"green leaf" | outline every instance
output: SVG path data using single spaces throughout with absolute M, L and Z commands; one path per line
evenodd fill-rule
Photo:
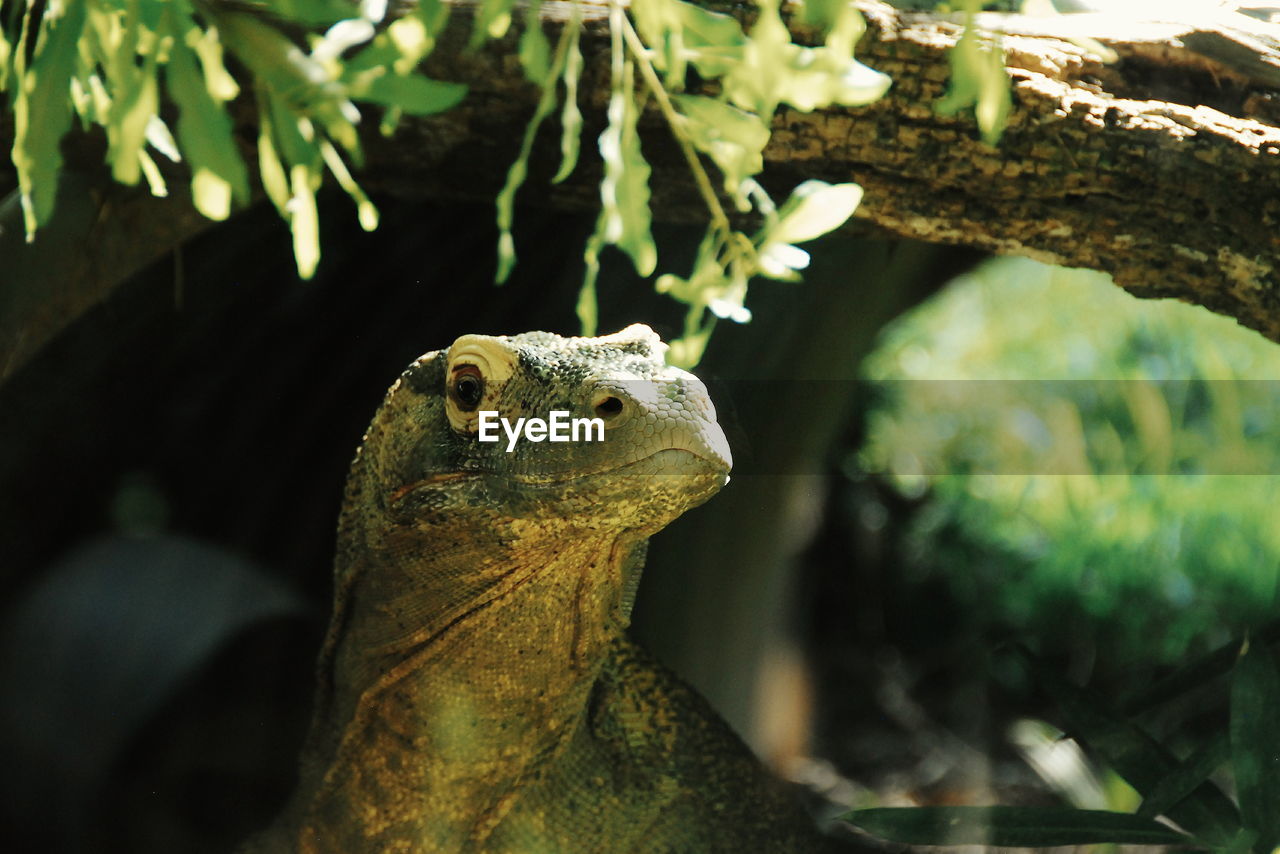
M 538 129 L 554 108 L 556 101 L 556 81 L 565 66 L 567 46 L 571 38 L 575 38 L 581 21 L 575 17 L 562 31 L 555 54 L 542 82 L 541 94 L 533 115 L 526 126 L 520 150 L 508 171 L 503 187 L 499 192 L 495 202 L 496 216 L 499 231 L 498 248 L 498 258 L 495 281 L 500 284 L 507 279 L 516 259 L 511 231 L 514 218 L 514 198 L 527 176 L 527 164 Z
M 1166 814 L 1207 780 L 1211 774 L 1228 760 L 1230 753 L 1230 744 L 1225 731 L 1216 733 L 1173 771 L 1155 784 L 1142 802 L 1136 814 L 1149 817 Z
M 1238 658 L 1243 643 L 1242 639 L 1235 639 L 1128 697 L 1120 706 L 1125 714 L 1136 715 L 1201 686 L 1231 670 Z M 1274 644 L 1280 638 L 1280 621 L 1271 621 L 1252 635 L 1254 643 Z
M 310 25 L 329 25 L 345 19 L 351 18 L 355 10 L 350 0 L 271 0 L 269 11 L 275 17 L 294 22 Z
M 421 116 L 435 114 L 451 108 L 461 101 L 468 91 L 464 84 L 434 80 L 420 75 L 406 76 L 395 74 L 373 74 L 362 78 L 361 85 L 353 86 L 350 91 L 351 98 L 377 103 L 396 108 L 407 114 Z
M 167 185 L 158 167 L 148 153 L 144 150 L 139 150 L 137 156 L 142 173 L 147 182 L 152 195 L 163 198 L 168 196 Z
M 551 47 L 541 27 L 539 16 L 541 4 L 540 0 L 534 0 L 526 6 L 525 25 L 519 41 L 518 54 L 526 79 L 533 83 L 541 85 L 547 78 L 550 68 Z
M 277 101 L 305 121 L 319 126 L 337 143 L 353 155 L 360 149 L 354 123 L 359 120 L 359 113 L 346 96 L 345 86 L 333 79 L 325 65 L 312 59 L 280 31 L 249 13 L 218 11 L 216 21 L 225 43 L 253 73 L 260 88 L 267 88 Z M 287 159 L 291 157 L 287 146 L 283 146 Z M 312 156 L 319 156 L 312 145 Z
M 290 222 L 295 260 L 299 275 L 303 279 L 309 279 L 314 273 L 320 258 L 318 215 L 315 198 L 315 191 L 320 183 L 320 175 L 307 165 L 296 164 L 290 170 L 292 195 L 289 205 Z
M 739 209 L 745 212 L 751 208 L 744 190 L 747 179 L 759 173 L 763 168 L 763 151 L 770 137 L 769 128 L 760 117 L 713 98 L 688 95 L 672 95 L 672 100 L 677 106 L 683 119 L 683 129 L 695 147 L 709 155 L 723 175 L 725 191 L 735 199 Z
M 357 206 L 358 219 L 364 231 L 372 231 L 376 229 L 379 221 L 379 215 L 376 208 L 351 175 L 341 156 L 331 143 L 322 139 L 319 143 L 320 151 L 325 163 L 339 184 Z
M 226 68 L 223 59 L 223 48 L 215 27 L 202 31 L 197 27 L 194 32 L 190 32 L 185 36 L 188 46 L 198 55 L 204 75 L 206 87 L 214 101 L 224 103 L 233 99 L 239 94 L 239 87 Z
M 1111 709 L 1105 699 L 1091 691 L 1072 685 L 1036 663 L 1029 653 L 1021 652 L 1029 660 L 1039 680 L 1061 711 L 1065 731 L 1077 738 L 1109 764 L 1144 797 L 1149 795 L 1161 781 L 1177 771 L 1179 763 L 1168 751 L 1140 727 Z M 1239 824 L 1239 816 L 1233 804 L 1213 783 L 1205 781 L 1165 814 L 1195 835 L 1213 844 L 1223 844 L 1231 838 Z
M 59 172 L 62 164 L 59 142 L 70 126 L 73 111 L 68 92 L 78 56 L 78 43 L 84 27 L 86 4 L 75 0 L 64 0 L 46 5 L 30 67 L 17 66 L 20 79 L 14 104 L 14 138 L 12 160 L 18 174 L 27 239 L 31 241 L 38 226 L 47 222 L 53 211 Z M 26 39 L 36 39 L 36 34 L 27 33 L 15 52 L 20 64 L 23 51 L 30 49 Z
M 693 61 L 701 76 L 709 79 L 723 76 L 740 61 L 746 40 L 739 23 L 733 17 L 704 9 L 682 0 L 634 0 L 630 8 L 638 31 L 647 45 L 654 49 L 654 66 L 665 72 L 669 88 L 676 90 L 683 86 L 687 62 Z
M 12 73 L 13 53 L 13 46 L 9 39 L 9 35 L 1 20 L 0 23 L 0 92 L 6 92 Z
M 967 16 L 964 33 L 948 54 L 952 73 L 947 92 L 935 105 L 935 111 L 947 117 L 970 107 L 975 107 L 975 115 L 984 141 L 994 145 L 1001 135 L 1011 107 L 1010 84 L 1004 61 L 1003 51 L 998 42 L 985 45 L 979 43 L 977 30 L 971 10 Z
M 192 202 L 202 214 L 213 220 L 223 220 L 229 215 L 232 201 L 246 202 L 249 196 L 248 173 L 233 136 L 231 121 L 224 108 L 210 93 L 205 77 L 197 67 L 197 57 L 191 46 L 200 38 L 198 28 L 191 24 L 184 37 L 175 39 L 171 48 L 166 77 L 168 91 L 179 109 L 178 136 L 192 171 Z
M 679 338 L 671 341 L 665 358 L 668 364 L 688 370 L 695 368 L 703 356 L 716 323 L 716 318 L 712 317 L 702 324 L 703 309 L 699 306 L 691 308 L 686 317 L 684 334 Z
M 650 276 L 656 265 L 656 248 L 650 230 L 651 220 L 648 183 L 650 168 L 641 151 L 637 127 L 638 111 L 632 94 L 634 90 L 632 65 L 627 63 L 619 81 L 615 81 L 608 108 L 608 125 L 599 137 L 599 149 L 605 165 L 605 171 L 600 186 L 602 205 L 603 238 L 606 243 L 616 245 L 630 256 L 637 272 L 642 276 Z
M 259 103 L 259 120 L 258 153 L 260 178 L 265 191 L 280 214 L 287 217 L 287 208 L 291 193 L 287 174 L 274 141 L 272 110 L 268 101 L 262 99 Z
M 475 49 L 487 39 L 497 39 L 502 37 L 510 26 L 511 18 L 511 12 L 515 0 L 481 0 L 480 7 L 474 18 L 473 28 L 470 41 L 470 46 Z
M 1273 654 L 1262 644 L 1246 643 L 1233 674 L 1231 689 L 1230 739 L 1232 764 L 1244 826 L 1258 835 L 1253 849 L 1258 852 L 1270 852 L 1280 844 L 1280 674 Z
M 804 182 L 795 189 L 779 211 L 777 222 L 768 228 L 765 242 L 790 244 L 812 240 L 841 226 L 851 217 L 862 199 L 863 191 L 859 184 L 849 183 L 831 185 L 821 181 L 811 180 Z
M 920 807 L 916 808 L 882 808 L 857 810 L 840 817 L 873 835 L 897 842 L 916 845 L 984 845 L 998 847 L 1041 847 L 1111 843 L 1135 845 L 1193 845 L 1195 840 L 1170 828 L 1143 817 L 1122 813 L 1047 807 Z
M 561 164 L 551 183 L 560 183 L 572 173 L 578 160 L 583 118 L 577 103 L 578 85 L 583 65 L 580 47 L 581 11 L 579 4 L 575 2 L 571 19 L 566 26 L 570 29 L 570 39 L 566 49 L 564 70 L 562 76 L 565 92 L 561 120 Z
M 853 7 L 845 0 L 803 0 L 800 7 L 799 20 L 806 25 L 826 29 L 831 27 L 843 18 Z
M 112 166 L 113 177 L 121 183 L 128 185 L 136 184 L 141 174 L 139 156 L 146 142 L 146 132 L 151 119 L 157 115 L 158 95 L 153 58 L 133 76 L 127 91 L 113 100 L 107 126 L 109 147 L 107 156 Z

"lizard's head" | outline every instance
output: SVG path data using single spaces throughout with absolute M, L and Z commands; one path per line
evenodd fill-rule
M 587 530 L 652 533 L 689 508 L 707 499 L 726 482 L 732 458 L 705 387 L 694 375 L 664 363 L 665 344 L 646 326 L 634 325 L 616 334 L 595 338 L 568 338 L 541 332 L 499 337 L 466 334 L 445 350 L 428 353 L 416 361 L 393 388 L 369 432 L 362 454 L 370 454 L 381 501 L 391 516 L 411 525 L 463 525 L 468 517 L 499 526 L 509 522 L 522 538 L 569 527 Z

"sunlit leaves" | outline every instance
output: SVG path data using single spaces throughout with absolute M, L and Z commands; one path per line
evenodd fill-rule
M 14 100 L 15 134 L 12 156 L 18 175 L 27 239 L 31 241 L 38 226 L 47 222 L 53 211 L 58 175 L 62 162 L 59 143 L 71 123 L 72 106 L 67 96 L 78 53 L 78 44 L 85 22 L 85 4 L 76 0 L 61 0 L 48 3 L 35 33 L 29 15 L 15 51 L 16 96 Z M 28 66 L 26 55 L 32 51 L 35 55 Z
M 188 163 L 194 206 L 207 217 L 220 220 L 249 198 L 249 178 L 227 108 L 240 89 L 223 63 L 224 46 L 249 70 L 263 120 L 258 139 L 258 165 L 263 188 L 292 228 L 299 273 L 309 277 L 320 258 L 315 193 L 328 171 L 355 202 L 362 227 L 374 228 L 378 213 L 352 177 L 347 162 L 360 162 L 357 101 L 384 106 L 384 127 L 390 127 L 400 114 L 426 115 L 453 107 L 465 94 L 464 86 L 428 79 L 417 71 L 449 14 L 440 0 L 427 0 L 380 31 L 376 26 L 387 12 L 387 0 L 277 0 L 255 11 L 188 0 L 87 0 L 26 5 L 16 45 L 9 29 L 0 48 L 0 83 L 14 89 L 15 127 L 14 161 L 18 171 L 29 238 L 51 213 L 60 164 L 59 140 L 69 128 L 72 110 L 87 124 L 102 125 L 108 142 L 107 159 L 117 180 L 132 185 L 144 177 L 155 195 L 167 193 L 164 176 L 152 153 Z M 166 99 L 178 108 L 177 144 L 159 115 Z M 324 29 L 304 42 L 296 37 L 297 26 Z
M 745 190 L 748 179 L 763 170 L 763 150 L 770 137 L 770 131 L 759 115 L 745 111 L 719 100 L 703 96 L 676 95 L 671 98 L 679 110 L 681 124 L 693 145 L 711 158 L 723 176 L 724 191 L 734 199 L 740 210 L 750 210 L 750 205 Z
M 862 33 L 863 23 L 852 5 L 846 5 L 836 18 L 823 46 L 810 48 L 794 44 L 780 14 L 778 0 L 759 0 L 760 15 L 752 29 L 742 60 L 725 78 L 725 91 L 731 101 L 741 107 L 770 117 L 781 102 L 806 112 L 833 104 L 852 106 L 869 103 L 881 97 L 891 84 L 888 77 L 865 66 L 853 59 L 853 46 Z
M 582 115 L 577 103 L 577 91 L 583 63 L 580 47 L 580 8 L 575 3 L 573 15 L 568 26 L 569 36 L 562 79 L 564 87 L 564 104 L 561 115 L 561 165 L 551 182 L 558 183 L 566 179 L 575 169 L 579 155 Z
M 247 170 L 235 147 L 230 120 L 214 92 L 224 94 L 229 91 L 220 81 L 226 70 L 221 67 L 220 54 L 206 47 L 199 57 L 200 63 L 218 62 L 212 72 L 201 72 L 196 51 L 209 41 L 189 18 L 176 28 L 178 34 L 171 46 L 166 78 L 170 94 L 179 108 L 178 134 L 192 172 L 192 198 L 197 210 L 211 219 L 220 220 L 228 217 L 233 199 L 242 203 L 247 200 L 249 191 Z M 206 81 L 212 80 L 217 81 L 212 88 Z
M 634 62 L 681 145 L 709 211 L 711 221 L 693 269 L 686 278 L 667 273 L 657 281 L 658 289 L 689 305 L 685 337 L 673 344 L 667 359 L 688 366 L 700 356 L 713 322 L 703 320 L 704 312 L 743 323 L 751 317 L 744 303 L 749 279 L 759 274 L 792 281 L 808 263 L 808 255 L 793 244 L 839 227 L 855 209 L 861 190 L 854 185 L 841 185 L 780 232 L 775 205 L 754 177 L 762 170 L 774 112 L 784 103 L 805 111 L 832 105 L 862 105 L 883 95 L 889 79 L 854 60 L 853 47 L 863 30 L 863 21 L 851 3 L 819 2 L 806 15 L 824 31 L 824 43 L 813 48 L 795 44 L 781 17 L 779 0 L 757 0 L 758 16 L 748 35 L 734 19 L 678 0 L 635 0 L 631 7 L 636 30 L 648 48 L 631 46 Z M 765 224 L 753 238 L 732 228 L 697 154 L 707 156 L 721 174 L 723 190 L 740 213 L 757 213 Z M 720 91 L 716 96 L 680 94 L 689 64 L 705 79 L 720 78 Z M 818 182 L 800 191 L 790 203 L 793 207 L 818 188 Z M 822 217 L 812 212 L 830 202 Z M 663 72 L 661 83 L 651 69 Z
M 811 179 L 798 186 L 759 239 L 760 246 L 761 270 L 765 275 L 779 279 L 794 279 L 796 272 L 808 266 L 809 256 L 793 244 L 814 239 L 837 228 L 849 219 L 861 201 L 863 190 L 859 185 L 851 183 L 832 185 Z
M 637 126 L 639 111 L 635 100 L 634 65 L 625 55 L 622 45 L 621 21 L 614 23 L 613 73 L 610 99 L 607 112 L 608 124 L 599 139 L 599 149 L 605 169 L 600 188 L 602 207 L 598 229 L 604 243 L 618 246 L 630 256 L 638 273 L 643 276 L 651 275 L 656 264 L 656 250 L 650 230 L 649 192 L 648 183 L 650 168 L 641 151 Z
M 555 109 L 557 80 L 563 75 L 569 87 L 570 64 L 574 62 L 572 84 L 576 88 L 577 75 L 581 67 L 581 59 L 578 53 L 579 15 L 576 8 L 573 18 L 562 31 L 553 58 L 545 62 L 540 58 L 534 60 L 541 68 L 541 93 L 534 115 L 527 124 L 519 153 L 509 169 L 505 182 L 496 199 L 497 224 L 499 229 L 497 268 L 495 278 L 499 284 L 505 281 L 515 263 L 515 250 L 511 230 L 514 218 L 514 198 L 527 176 L 527 164 L 537 132 L 545 119 Z M 563 161 L 559 172 L 567 175 L 577 157 L 576 138 L 571 147 L 562 142 Z M 572 110 L 576 114 L 576 104 L 572 104 Z M 526 67 L 526 76 L 532 72 Z
M 937 103 L 935 108 L 941 115 L 952 115 L 972 106 L 983 140 L 994 145 L 1002 134 L 1011 106 L 1010 86 L 1002 49 L 998 41 L 985 40 L 973 22 L 973 15 L 979 4 L 970 1 L 965 29 L 960 39 L 950 52 L 951 77 L 946 94 Z
M 461 85 L 429 79 L 419 69 L 443 30 L 450 8 L 444 0 L 422 0 L 387 23 L 387 0 L 280 0 L 251 4 L 202 3 L 195 0 L 95 0 L 31 3 L 19 32 L 9 26 L 0 45 L 0 85 L 13 88 L 17 130 L 14 152 L 30 232 L 50 216 L 59 166 L 58 143 L 75 114 L 105 129 L 114 177 L 129 184 L 145 178 L 155 194 L 166 193 L 164 175 L 153 154 L 187 162 L 196 209 L 219 220 L 249 196 L 249 176 L 227 108 L 241 90 L 224 65 L 224 49 L 243 70 L 258 106 L 257 169 L 263 189 L 292 230 L 299 274 L 312 275 L 320 257 L 315 193 L 328 175 L 353 198 L 363 227 L 374 228 L 378 213 L 351 173 L 361 160 L 359 103 L 379 107 L 382 131 L 390 133 L 402 115 L 426 116 L 455 106 L 466 93 Z M 666 276 L 660 285 L 688 305 L 687 345 L 670 351 L 695 359 L 717 317 L 745 321 L 747 283 L 758 274 L 793 280 L 808 258 L 795 244 L 839 225 L 857 203 L 848 186 L 826 197 L 825 213 L 800 229 L 757 182 L 776 109 L 785 104 L 800 110 L 864 103 L 882 94 L 889 80 L 854 60 L 853 47 L 864 25 L 853 5 L 841 0 L 810 0 L 801 13 L 822 39 L 815 47 L 794 44 L 780 15 L 780 0 L 758 0 L 759 12 L 749 34 L 735 18 L 681 0 L 611 1 L 612 50 L 606 127 L 597 140 L 603 167 L 599 224 L 585 254 L 589 273 L 579 308 L 587 327 L 594 319 L 594 275 L 601 251 L 611 245 L 628 255 L 641 275 L 653 273 L 658 259 L 650 228 L 650 168 L 640 144 L 640 116 L 656 107 L 676 136 L 710 215 L 704 250 L 689 277 Z M 581 11 L 576 7 L 552 51 L 536 1 L 525 5 L 517 55 L 525 77 L 541 89 L 538 105 L 498 200 L 500 280 L 515 262 L 510 230 L 513 206 L 539 125 L 562 104 L 559 182 L 574 171 L 583 123 L 579 105 Z M 515 0 L 480 0 L 475 11 L 473 42 L 502 36 L 511 24 Z M 718 197 L 716 184 L 741 214 L 759 217 L 764 224 L 753 237 L 732 227 Z M 709 94 L 683 94 L 690 68 L 704 81 L 719 81 Z M 176 144 L 159 116 L 165 106 L 177 107 Z M 707 177 L 708 164 L 720 172 L 718 183 Z
M 700 74 L 709 78 L 721 76 L 739 63 L 747 40 L 738 22 L 727 15 L 706 10 L 682 0 L 642 0 L 631 5 L 632 12 L 639 34 L 654 51 L 653 62 L 658 69 L 664 71 L 667 85 L 675 91 L 683 88 L 687 65 L 692 62 Z

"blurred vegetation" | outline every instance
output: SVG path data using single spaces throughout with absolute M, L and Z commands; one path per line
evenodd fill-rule
M 1042 846 L 1103 842 L 1191 845 L 1221 851 L 1270 852 L 1280 838 L 1280 779 L 1272 759 L 1280 748 L 1280 671 L 1272 645 L 1280 635 L 1275 616 L 1280 535 L 1271 515 L 1279 494 L 1280 411 L 1276 394 L 1280 349 L 1233 322 L 1181 303 L 1136 301 L 1096 273 L 1048 267 L 1024 259 L 999 259 L 955 281 L 946 292 L 889 328 L 864 367 L 876 400 L 867 417 L 867 440 L 851 469 L 880 473 L 902 497 L 919 503 L 906 535 L 905 585 L 944 584 L 961 613 L 987 640 L 1008 642 L 989 659 L 995 678 L 1026 701 L 1034 685 L 1051 703 L 1050 717 L 1097 762 L 1132 785 L 1142 803 L 1105 802 L 1115 812 L 1016 806 L 861 810 L 847 818 L 874 833 L 903 842 Z M 1160 841 L 1169 828 L 1150 822 L 1163 815 L 1191 836 Z M 1044 780 L 1079 807 L 1082 800 L 1040 768 Z
M 1111 668 L 1134 662 L 1167 664 L 1222 643 L 1271 613 L 1280 554 L 1280 530 L 1270 512 L 1280 498 L 1280 349 L 1234 322 L 1181 303 L 1140 301 L 1118 290 L 1103 274 L 1046 267 L 1020 258 L 989 262 L 890 330 L 865 368 L 882 398 L 871 417 L 861 465 L 890 475 L 905 494 L 931 493 L 930 507 L 916 522 L 913 546 L 933 564 L 966 568 L 945 575 L 962 604 L 989 612 L 1017 635 L 1031 634 L 1045 651 L 1066 651 L 1082 636 L 1092 638 Z

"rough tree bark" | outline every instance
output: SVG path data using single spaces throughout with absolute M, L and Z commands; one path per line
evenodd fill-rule
M 1001 26 L 1015 102 L 1008 126 L 998 147 L 983 145 L 969 116 L 940 117 L 933 108 L 950 75 L 947 52 L 963 30 L 955 20 L 896 10 L 875 0 L 858 0 L 870 27 L 858 50 L 861 59 L 895 79 L 888 97 L 865 108 L 779 112 L 766 154 L 765 184 L 783 191 L 805 178 L 860 182 L 868 191 L 852 228 L 1108 271 L 1121 286 L 1142 297 L 1176 297 L 1208 307 L 1280 341 L 1280 279 L 1275 260 L 1275 224 L 1280 214 L 1280 72 L 1263 24 L 1238 31 L 1215 24 L 1136 23 L 1093 14 L 1036 20 L 1005 16 L 983 18 L 984 25 Z M 370 134 L 362 181 L 372 191 L 449 198 L 492 198 L 502 180 L 537 95 L 515 63 L 515 33 L 474 53 L 465 49 L 470 16 L 455 13 L 450 31 L 428 63 L 435 76 L 467 82 L 472 90 L 460 109 L 407 124 L 390 140 Z M 599 164 L 591 154 L 607 94 L 608 43 L 603 6 L 593 6 L 582 42 L 586 63 L 580 97 L 587 116 L 583 163 L 567 182 L 548 190 L 545 182 L 557 166 L 558 144 L 553 122 L 542 133 L 520 201 L 576 210 L 596 205 Z M 702 205 L 666 129 L 655 113 L 645 121 L 645 149 L 654 166 L 654 216 L 671 221 L 699 220 Z M 12 370 L 29 349 L 15 355 L 18 333 L 28 342 L 49 337 L 36 312 L 0 336 L 0 365 Z M 1113 50 L 1119 59 L 1109 64 L 1070 37 L 1089 36 Z M 543 23 L 554 29 L 565 17 L 568 3 L 546 2 Z M 114 283 L 100 276 L 91 287 L 100 299 Z

